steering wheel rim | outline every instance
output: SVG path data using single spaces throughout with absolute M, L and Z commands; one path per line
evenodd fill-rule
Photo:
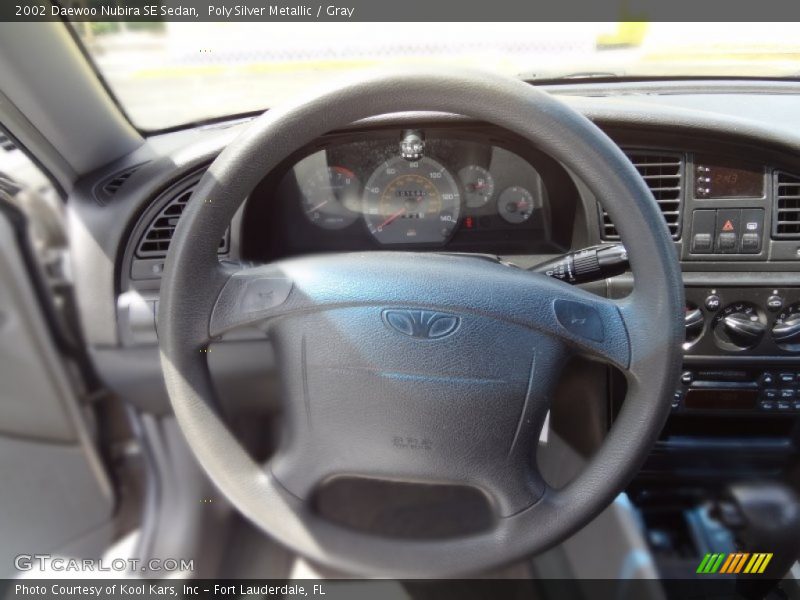
M 173 409 L 187 442 L 207 474 L 240 511 L 272 536 L 305 556 L 341 571 L 378 576 L 409 577 L 443 576 L 475 572 L 547 549 L 583 526 L 614 499 L 643 462 L 666 419 L 681 363 L 683 287 L 673 242 L 656 203 L 637 171 L 614 143 L 589 120 L 552 97 L 521 81 L 481 72 L 427 69 L 390 71 L 359 76 L 348 82 L 300 98 L 294 105 L 266 112 L 220 154 L 200 181 L 180 221 L 171 244 L 162 281 L 158 326 L 162 368 Z M 634 277 L 633 293 L 622 301 L 604 300 L 563 284 L 496 265 L 484 265 L 450 256 L 422 259 L 431 272 L 454 274 L 448 285 L 457 286 L 460 276 L 477 271 L 489 284 L 514 289 L 519 298 L 542 297 L 529 319 L 523 312 L 490 321 L 535 331 L 534 344 L 558 338 L 552 350 L 558 361 L 563 343 L 603 358 L 623 369 L 628 381 L 628 396 L 602 447 L 573 481 L 559 491 L 534 485 L 500 498 L 502 514 L 490 530 L 462 538 L 428 541 L 386 539 L 351 531 L 320 518 L 276 470 L 256 463 L 233 436 L 215 408 L 215 396 L 204 351 L 212 337 L 236 325 L 275 317 L 279 312 L 308 313 L 307 301 L 339 309 L 329 277 L 382 276 L 377 256 L 332 257 L 321 262 L 291 261 L 238 275 L 220 267 L 215 247 L 238 207 L 263 176 L 294 152 L 323 134 L 368 117 L 402 111 L 443 111 L 480 119 L 516 133 L 571 169 L 603 203 L 626 244 Z M 585 311 L 614 337 L 595 343 L 584 329 L 575 334 L 556 313 L 558 301 Z M 466 313 L 452 312 L 466 327 L 467 319 L 499 315 L 500 305 L 487 307 L 477 298 L 459 303 Z M 385 309 L 387 297 L 350 289 L 346 302 Z M 428 300 L 403 287 L 414 299 L 389 305 L 427 306 Z M 263 300 L 256 311 L 243 316 L 242 303 Z M 453 297 L 442 291 L 442 299 L 430 306 L 452 306 Z M 399 281 L 391 273 L 379 282 L 388 290 Z M 385 255 L 381 259 L 402 271 L 402 259 Z M 310 271 L 320 293 L 302 286 Z M 530 420 L 541 426 L 542 410 L 531 411 Z M 287 354 L 297 358 L 306 345 Z M 293 345 L 291 334 L 277 335 Z

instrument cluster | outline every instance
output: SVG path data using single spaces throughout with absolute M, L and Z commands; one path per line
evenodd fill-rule
M 278 198 L 269 211 L 257 207 L 251 211 L 258 219 L 267 218 L 281 225 L 274 228 L 272 256 L 291 253 L 381 249 L 442 249 L 456 251 L 499 253 L 526 253 L 556 246 L 551 232 L 550 197 L 544 177 L 530 159 L 494 140 L 447 137 L 419 130 L 396 131 L 335 143 L 321 144 L 300 156 L 281 174 L 274 191 Z M 554 167 L 548 164 L 543 167 L 545 171 Z M 282 252 L 276 246 L 277 242 L 283 245 Z

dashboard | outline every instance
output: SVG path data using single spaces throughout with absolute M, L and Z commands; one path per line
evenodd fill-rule
M 800 413 L 800 138 L 786 124 L 800 125 L 795 106 L 800 90 L 740 90 L 733 84 L 680 88 L 654 83 L 643 89 L 560 86 L 552 91 L 599 125 L 628 156 L 652 191 L 672 235 L 683 273 L 687 300 L 686 314 L 685 377 L 676 382 L 672 427 L 712 414 L 716 430 L 757 417 L 795 420 Z M 262 179 L 245 200 L 219 246 L 220 261 L 263 263 L 309 253 L 397 250 L 491 254 L 525 268 L 571 251 L 621 240 L 598 198 L 558 162 L 507 131 L 455 115 L 410 113 L 377 117 L 328 134 L 302 148 Z M 233 122 L 155 136 L 137 153 L 85 178 L 71 194 L 74 252 L 83 326 L 101 373 L 124 396 L 169 410 L 161 383 L 155 326 L 160 280 L 172 235 L 198 181 L 219 152 L 247 126 Z M 255 343 L 247 332 L 235 332 L 217 352 L 210 360 L 223 361 L 232 386 L 248 386 L 262 365 L 254 349 L 237 350 L 238 340 Z M 622 275 L 591 285 L 591 292 L 622 298 L 633 288 L 629 275 Z M 608 386 L 610 402 L 624 395 L 624 384 Z M 260 397 L 259 387 L 238 396 Z
M 569 243 L 567 226 L 573 218 L 578 196 L 577 190 L 563 169 L 546 157 L 509 136 L 487 135 L 487 131 L 451 131 L 435 128 L 381 130 L 359 135 L 332 136 L 300 153 L 261 184 L 251 195 L 243 218 L 242 247 L 246 259 L 267 261 L 290 255 L 314 252 L 396 249 L 520 254 L 563 250 Z

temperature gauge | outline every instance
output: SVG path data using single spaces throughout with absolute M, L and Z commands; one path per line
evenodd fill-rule
M 465 203 L 468 208 L 479 208 L 485 206 L 493 196 L 495 184 L 492 176 L 488 170 L 483 167 L 476 165 L 472 165 L 462 168 L 458 173 L 459 178 L 464 187 L 465 193 Z

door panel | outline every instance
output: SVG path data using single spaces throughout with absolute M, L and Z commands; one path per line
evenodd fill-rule
M 19 212 L 0 199 L 0 482 L 0 577 L 14 576 L 14 557 L 20 554 L 62 553 L 86 558 L 99 555 L 110 540 L 114 501 L 113 491 L 78 400 L 81 387 L 79 378 L 68 371 L 69 366 L 55 345 L 29 270 L 30 265 L 20 248 L 22 221 Z

